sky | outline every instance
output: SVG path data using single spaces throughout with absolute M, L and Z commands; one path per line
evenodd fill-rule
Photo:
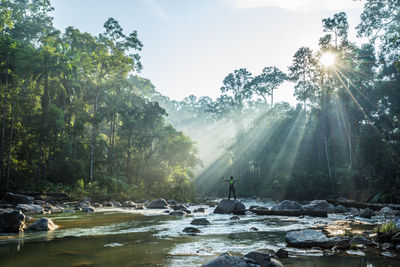
M 245 68 L 255 75 L 259 74 L 265 66 L 275 66 L 286 72 L 291 63 L 293 54 L 304 45 L 316 50 L 320 36 L 324 36 L 321 20 L 341 11 L 347 12 L 350 29 L 350 40 L 357 42 L 354 29 L 359 22 L 364 1 L 344 0 L 111 0 L 50 0 L 55 10 L 53 14 L 55 27 L 62 30 L 69 26 L 73 26 L 83 31 L 96 35 L 103 32 L 103 24 L 110 16 L 119 21 L 126 34 L 136 30 L 144 46 L 140 53 L 143 69 L 138 75 L 150 79 L 158 91 L 172 99 L 180 100 L 191 94 L 198 96 L 209 96 L 214 99 L 220 95 L 220 88 L 225 77 L 236 69 Z M 286 82 L 279 88 L 274 96 L 275 102 L 284 101 L 295 104 L 296 100 L 293 96 L 293 84 Z

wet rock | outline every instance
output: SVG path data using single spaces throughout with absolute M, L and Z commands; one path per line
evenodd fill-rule
M 389 207 L 385 207 L 383 208 L 379 211 L 376 213 L 379 215 L 393 216 L 397 214 L 397 211 L 394 210 Z
M 205 208 L 201 207 L 202 208 L 198 208 L 193 211 L 194 213 L 198 213 L 205 212 Z
M 400 232 L 397 233 L 391 237 L 391 241 L 396 243 L 400 243 Z
M 89 201 L 85 200 L 86 201 L 81 201 L 79 204 L 80 207 L 82 208 L 86 207 L 90 207 L 91 205 L 91 203 Z
M 252 227 L 248 230 L 254 231 L 258 231 L 259 229 L 256 227 Z
M 102 203 L 102 206 L 107 207 L 114 207 L 114 204 L 110 201 L 106 201 Z
M 6 203 L 15 204 L 32 204 L 34 200 L 34 198 L 33 197 L 20 194 L 16 194 L 9 192 L 7 192 L 3 198 L 2 201 Z
M 174 216 L 185 216 L 186 214 L 186 212 L 179 210 L 174 210 L 176 211 L 171 211 L 169 214 L 169 215 Z
M 339 197 L 338 196 L 337 201 L 344 202 L 348 202 L 348 199 L 347 199 L 343 197 Z
M 185 205 L 181 204 L 178 204 L 174 206 L 173 209 L 176 210 L 180 210 L 186 212 L 187 214 L 191 214 L 191 212 Z
M 95 208 L 102 208 L 103 206 L 103 205 L 98 203 L 94 203 L 92 206 Z
M 261 206 L 255 205 L 251 205 L 249 208 L 249 210 L 253 210 L 258 208 Z
M 199 218 L 197 219 L 193 219 L 191 223 L 193 225 L 210 225 L 210 222 L 205 218 Z
M 51 204 L 46 202 L 47 201 L 39 200 L 34 200 L 34 204 L 36 204 L 42 206 L 44 208 L 50 208 L 51 210 L 52 206 Z
M 228 253 L 224 253 L 208 263 L 207 263 L 201 266 L 206 267 L 242 267 L 259 266 L 259 265 L 255 263 L 252 259 L 240 258 L 232 255 Z
M 395 258 L 396 258 L 396 255 L 390 252 L 386 251 L 384 252 L 383 252 L 380 254 L 386 257 Z
M 169 208 L 169 206 L 165 199 L 160 198 L 158 199 L 153 201 L 146 207 L 149 209 L 164 209 Z
M 299 203 L 295 201 L 285 200 L 272 207 L 271 210 L 277 211 L 288 210 L 302 210 L 303 208 L 303 206 Z
M 136 208 L 136 204 L 134 202 L 130 201 L 124 201 L 122 204 L 123 208 L 124 207 Z
M 275 253 L 276 257 L 281 258 L 288 258 L 288 251 L 284 250 L 286 249 L 281 248 Z
M 62 211 L 65 213 L 75 213 L 75 211 L 71 209 L 66 209 Z
M 30 224 L 29 229 L 34 230 L 46 231 L 51 230 L 55 230 L 57 227 L 53 222 L 52 220 L 44 217 L 42 218 L 41 218 L 37 221 L 31 225 Z
M 322 233 L 318 231 L 309 229 L 303 229 L 305 230 L 292 231 L 287 233 L 285 239 L 288 245 L 293 247 L 302 248 L 310 248 L 312 247 L 329 248 L 335 247 L 340 248 L 345 248 L 349 247 L 350 243 L 349 244 L 350 238 L 344 237 L 334 237 L 328 238 Z
M 233 213 L 239 215 L 243 215 L 245 214 L 245 210 L 246 208 L 244 204 L 238 200 L 233 200 L 223 199 L 223 201 L 222 199 L 216 208 L 215 207 L 214 213 L 221 214 L 229 214 Z
M 171 211 L 170 210 L 167 210 L 163 211 L 163 213 L 169 214 Z
M 183 232 L 188 233 L 200 233 L 202 232 L 198 229 L 194 227 L 188 227 L 184 228 Z
M 177 201 L 172 199 L 170 199 L 166 201 L 168 202 L 167 203 L 172 206 L 177 204 Z
M 261 267 L 265 267 L 270 266 L 271 258 L 268 254 L 256 251 L 248 253 L 243 257 L 248 258 L 253 260 Z
M 350 213 L 352 215 L 357 215 L 355 216 L 359 215 L 359 210 L 356 208 L 352 207 L 348 209 L 348 213 Z
M 374 245 L 374 242 L 364 237 L 360 236 L 355 236 L 351 239 L 350 244 L 351 245 L 365 245 L 370 246 Z
M 240 217 L 236 216 L 234 216 L 229 219 L 230 220 L 240 220 Z
M 122 207 L 122 205 L 119 201 L 111 200 L 110 202 L 114 205 L 112 206 L 118 207 Z
M 23 231 L 26 226 L 25 225 L 25 215 L 20 211 L 4 211 L 0 212 L 0 232 L 6 233 L 10 233 Z
M 283 267 L 283 264 L 279 261 L 277 259 L 271 258 L 270 267 Z
M 91 213 L 95 212 L 95 209 L 91 206 L 84 206 L 86 207 L 82 207 L 82 211 L 84 212 Z
M 16 207 L 17 210 L 21 210 L 22 212 L 31 213 L 43 213 L 44 211 L 43 207 L 39 205 L 35 204 L 18 204 Z
M 361 211 L 359 216 L 363 218 L 371 218 L 371 217 L 373 214 L 373 210 L 369 209 L 371 208 L 367 208 L 362 210 Z
M 309 211 L 320 211 L 330 213 L 334 212 L 334 205 L 333 205 L 329 203 L 325 200 L 315 200 L 310 203 L 311 204 L 303 205 L 303 209 Z
M 389 243 L 383 243 L 381 246 L 382 250 L 393 250 L 395 248 L 394 245 L 395 244 Z
M 347 250 L 346 253 L 350 255 L 361 256 L 363 257 L 367 255 L 363 252 L 358 250 Z
M 336 205 L 334 208 L 334 213 L 343 213 L 347 212 L 347 208 L 342 205 Z
M 59 206 L 52 206 L 50 210 L 52 214 L 53 213 L 59 213 L 63 212 L 64 208 Z

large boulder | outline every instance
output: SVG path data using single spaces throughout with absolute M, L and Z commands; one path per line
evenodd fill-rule
M 18 204 L 16 207 L 17 210 L 21 210 L 22 212 L 31 213 L 43 213 L 44 211 L 43 207 L 39 205 L 35 204 Z
M 272 207 L 271 210 L 275 211 L 290 210 L 302 210 L 303 208 L 303 206 L 299 203 L 295 201 L 285 200 Z
M 255 251 L 254 252 L 250 252 L 245 255 L 246 258 L 249 258 L 253 260 L 261 267 L 265 267 L 270 266 L 270 263 L 271 259 L 270 255 L 261 252 Z
M 3 211 L 1 212 L 0 213 L 0 232 L 9 233 L 14 232 L 18 232 L 23 231 L 26 226 L 25 225 L 25 215 L 20 211 Z
M 379 211 L 377 213 L 378 215 L 393 216 L 398 214 L 398 212 L 389 207 L 384 207 Z
M 158 199 L 153 201 L 146 207 L 149 209 L 164 209 L 169 208 L 169 206 L 165 199 L 161 198 Z
M 245 213 L 246 208 L 244 204 L 238 200 L 233 200 L 223 199 L 223 201 L 222 199 L 216 208 L 215 207 L 214 213 L 221 214 L 230 214 L 232 213 L 242 215 L 240 214 L 244 215 Z
M 334 205 L 333 205 L 329 203 L 325 200 L 315 200 L 310 203 L 311 204 L 303 205 L 303 209 L 309 211 L 320 211 L 330 213 L 334 212 Z
M 32 204 L 34 200 L 34 198 L 33 197 L 19 194 L 15 194 L 10 192 L 7 192 L 5 196 L 3 197 L 2 201 L 6 203 L 15 204 Z
M 46 231 L 50 230 L 54 230 L 59 227 L 58 226 L 54 224 L 52 220 L 47 218 L 43 218 L 45 217 L 41 218 L 31 225 L 30 224 L 29 229 L 33 230 Z
M 253 266 L 251 267 L 259 266 L 254 260 L 247 258 L 241 258 L 234 256 L 233 256 L 228 253 L 224 253 L 213 260 L 201 266 L 206 267 L 248 267 Z
M 315 230 L 307 229 L 302 230 L 287 232 L 285 239 L 288 245 L 288 246 L 300 248 L 310 248 L 314 247 L 327 248 L 331 248 L 335 246 L 339 248 L 347 248 L 351 245 L 349 244 L 350 238 L 344 237 L 333 237 L 329 238 L 321 232 Z
M 371 208 L 368 208 L 361 210 L 359 216 L 363 218 L 372 218 L 370 217 L 374 214 L 373 210 L 369 209 Z
M 124 207 L 136 208 L 136 204 L 134 202 L 130 201 L 124 201 L 122 204 L 123 208 Z

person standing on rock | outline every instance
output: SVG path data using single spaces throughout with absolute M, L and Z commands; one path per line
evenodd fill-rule
M 240 180 L 241 179 L 235 180 L 234 179 L 232 175 L 230 178 L 230 180 L 226 179 L 223 176 L 222 178 L 224 181 L 229 182 L 229 190 L 228 199 L 229 201 L 231 197 L 231 193 L 233 193 L 234 200 L 236 200 L 236 196 L 234 187 L 234 183 Z

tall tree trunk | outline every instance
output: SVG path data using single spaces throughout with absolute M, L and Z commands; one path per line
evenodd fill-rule
M 4 163 L 3 159 L 5 147 L 5 136 L 6 122 L 7 102 L 8 83 L 8 59 L 7 61 L 6 66 L 7 64 L 6 72 L 5 91 L 4 91 L 2 107 L 2 130 L 0 148 L 0 187 L 4 186 L 3 185 L 3 179 L 5 175 L 4 171 Z M 8 58 L 8 56 L 7 55 L 7 60 Z
M 349 155 L 349 169 L 353 168 L 352 167 L 352 150 L 351 133 L 351 125 L 349 121 L 348 123 L 348 139 Z
M 126 171 L 126 178 L 130 177 L 129 176 L 130 165 L 131 157 L 131 149 L 130 151 L 131 145 L 131 130 L 129 130 L 128 137 L 128 142 L 127 153 L 126 168 L 125 173 Z
M 96 117 L 98 105 L 98 98 L 99 96 L 97 95 L 94 102 L 94 107 L 92 123 L 91 144 L 90 163 L 90 182 L 93 182 L 93 178 L 94 162 L 94 154 L 95 144 L 96 126 Z
M 11 154 L 13 139 L 13 112 L 11 109 L 11 122 L 10 129 L 9 144 L 7 158 L 7 170 L 6 185 L 6 189 L 10 188 L 9 187 L 10 176 L 11 166 Z
M 324 139 L 325 147 L 325 152 L 327 163 L 329 174 L 330 181 L 331 185 L 331 192 L 333 195 L 333 183 L 331 169 L 328 150 L 327 139 L 325 135 Z
M 273 89 L 271 89 L 271 109 L 273 106 L 273 102 L 274 104 L 273 97 Z

